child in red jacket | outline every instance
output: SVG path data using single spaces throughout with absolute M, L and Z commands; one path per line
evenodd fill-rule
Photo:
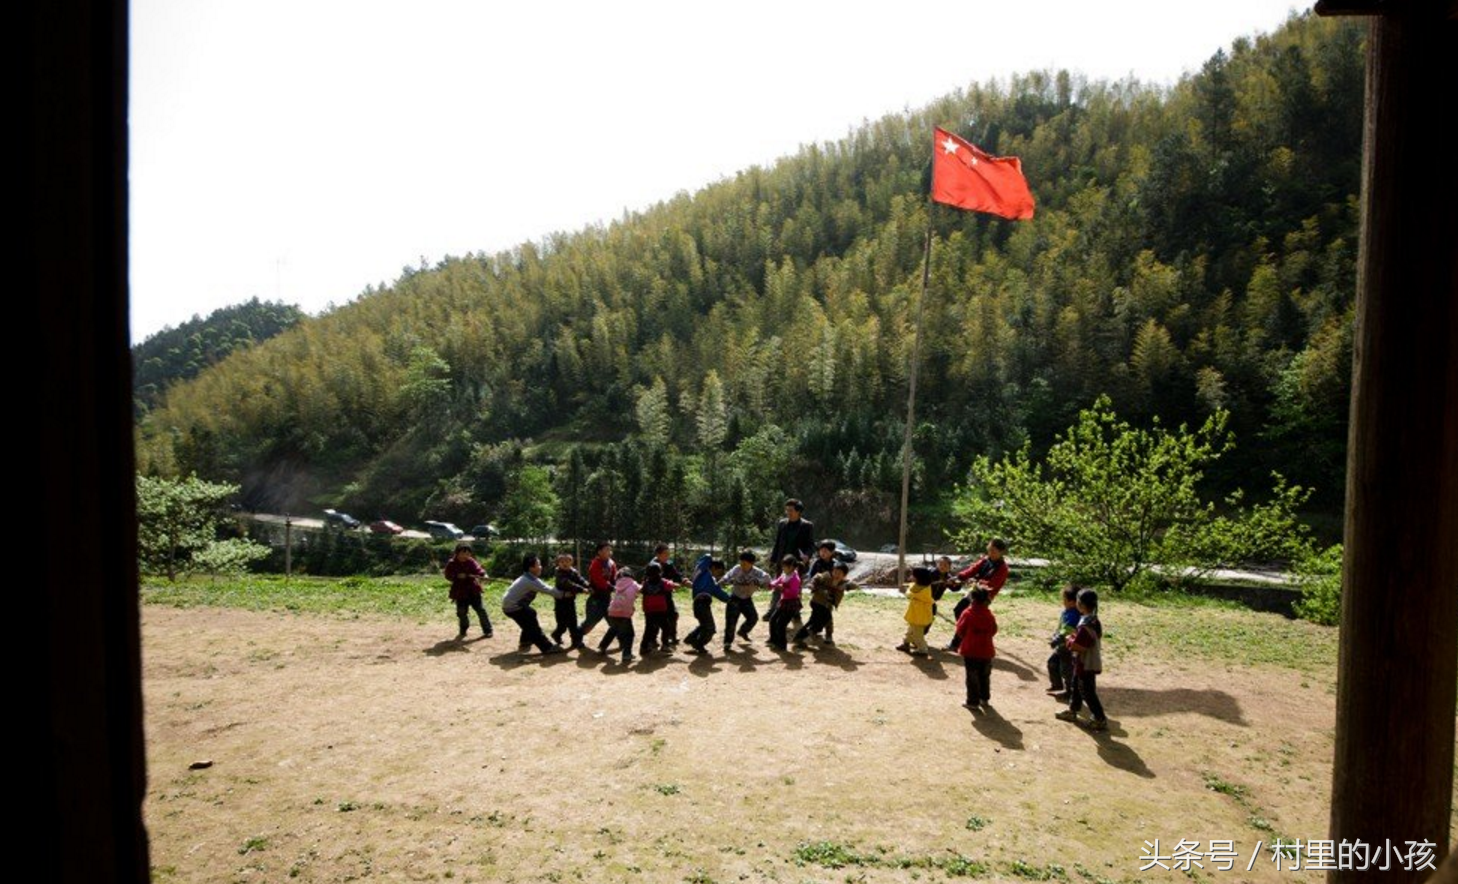
M 993 637 L 997 631 L 997 622 L 989 606 L 990 592 L 982 587 L 977 587 L 969 594 L 970 604 L 958 618 L 955 630 L 958 651 L 963 659 L 965 672 L 966 700 L 964 707 L 973 711 L 980 711 L 990 703 L 990 676 L 992 660 L 995 655 Z
M 466 544 L 460 544 L 456 548 L 453 556 L 444 568 L 444 576 L 450 583 L 449 598 L 456 603 L 459 631 L 456 640 L 460 641 L 466 638 L 469 625 L 468 611 L 475 609 L 485 638 L 491 638 L 493 634 L 492 625 L 482 603 L 481 579 L 486 576 L 486 572 L 474 557 L 472 547 Z

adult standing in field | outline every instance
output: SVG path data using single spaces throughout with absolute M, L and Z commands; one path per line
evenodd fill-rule
M 774 544 L 769 559 L 770 563 L 781 563 L 785 555 L 794 555 L 798 561 L 798 571 L 804 576 L 808 562 L 815 553 L 816 545 L 813 522 L 803 517 L 804 506 L 801 500 L 792 498 L 785 502 L 785 517 L 777 522 Z M 776 588 L 771 595 L 770 607 L 765 617 L 766 622 L 773 618 L 778 608 L 781 592 Z
M 948 586 L 960 586 L 970 582 L 973 590 L 980 587 L 987 590 L 989 603 L 995 598 L 1009 576 L 1009 567 L 1005 556 L 1008 548 L 1006 541 L 1000 538 L 994 538 L 989 542 L 984 556 L 967 568 L 958 573 L 949 582 Z M 958 602 L 954 610 L 954 621 L 959 620 L 962 614 L 972 603 L 971 590 Z M 948 649 L 958 650 L 958 637 L 954 635 Z

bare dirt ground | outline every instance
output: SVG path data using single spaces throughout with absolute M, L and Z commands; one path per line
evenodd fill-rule
M 994 712 L 975 717 L 962 708 L 961 660 L 947 653 L 920 663 L 893 650 L 903 628 L 896 600 L 862 599 L 837 615 L 838 648 L 780 655 L 766 648 L 762 629 L 732 657 L 675 655 L 625 667 L 595 655 L 518 656 L 515 625 L 497 615 L 496 638 L 455 644 L 449 611 L 437 622 L 147 606 L 143 611 L 150 790 L 146 809 L 157 881 L 612 881 L 735 882 L 1001 880 L 1115 881 L 1184 878 L 1181 872 L 1139 872 L 1146 841 L 1157 839 L 1166 855 L 1179 840 L 1231 839 L 1240 853 L 1234 871 L 1196 870 L 1188 877 L 1235 881 L 1318 880 L 1318 873 L 1278 871 L 1266 850 L 1244 871 L 1258 839 L 1322 837 L 1326 830 L 1333 720 L 1332 667 L 1243 666 L 1110 646 L 1101 690 L 1113 727 L 1101 736 L 1052 718 L 1058 706 L 1044 695 L 1045 633 L 1057 615 L 1047 604 L 998 599 L 1003 628 L 992 684 Z M 1123 613 L 1122 630 L 1138 630 L 1137 607 Z

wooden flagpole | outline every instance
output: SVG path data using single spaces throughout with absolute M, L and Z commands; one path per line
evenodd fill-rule
M 912 455 L 912 444 L 915 415 L 915 403 L 923 334 L 923 318 L 928 289 L 935 203 L 929 200 L 927 209 L 928 219 L 924 245 L 922 278 L 917 307 L 914 342 L 910 362 L 907 408 L 902 450 L 903 468 L 901 488 L 898 548 L 898 588 L 906 585 L 906 548 L 908 528 L 908 513 Z

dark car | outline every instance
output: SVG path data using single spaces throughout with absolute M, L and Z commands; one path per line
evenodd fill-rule
M 432 521 L 425 521 L 424 524 L 430 536 L 437 539 L 454 540 L 460 540 L 465 536 L 465 532 L 450 522 Z
M 844 562 L 854 562 L 857 558 L 857 551 L 840 541 L 831 539 L 830 542 L 835 545 L 835 551 L 834 556 Z
M 404 529 L 400 525 L 384 519 L 381 519 L 371 523 L 368 527 L 370 531 L 379 534 L 397 535 L 403 533 Z
M 341 512 L 334 509 L 326 509 L 324 512 L 324 518 L 326 523 L 337 524 L 349 529 L 358 529 L 362 524 L 360 520 L 346 513 Z
M 496 536 L 500 533 L 494 526 L 487 524 L 478 524 L 470 529 L 469 533 L 473 538 L 482 539 Z

